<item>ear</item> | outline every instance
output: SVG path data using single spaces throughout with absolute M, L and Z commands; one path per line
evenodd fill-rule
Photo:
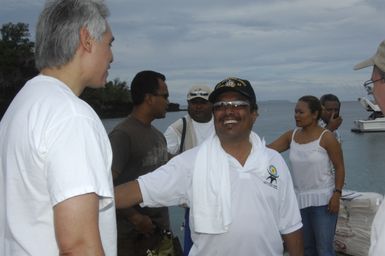
M 313 119 L 318 120 L 319 111 L 315 111 L 312 115 Z
M 251 113 L 252 117 L 251 115 L 252 121 L 254 124 L 256 120 L 259 115 L 257 110 L 255 110 Z
M 91 52 L 92 48 L 92 38 L 87 28 L 83 27 L 80 30 L 80 45 L 85 51 L 90 52 Z
M 143 102 L 145 102 L 149 104 L 151 104 L 153 101 L 153 97 L 151 97 L 152 95 L 147 93 L 144 95 L 144 98 Z

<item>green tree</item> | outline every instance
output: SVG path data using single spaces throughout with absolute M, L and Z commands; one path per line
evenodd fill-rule
M 31 42 L 29 38 L 30 36 L 28 24 L 22 23 L 13 24 L 13 23 L 2 24 L 0 31 L 1 38 L 0 39 L 0 120 L 13 98 L 26 82 L 33 77 L 38 74 L 34 64 L 34 42 Z M 116 79 L 107 83 L 104 89 L 86 89 L 81 97 L 91 105 L 99 115 L 104 117 L 121 116 L 130 112 L 132 108 L 131 99 L 131 95 L 126 83 Z
M 105 87 L 100 89 L 86 88 L 79 98 L 81 98 L 91 105 L 94 110 L 98 113 L 98 115 L 104 118 L 109 117 L 119 117 L 124 116 L 131 112 L 132 108 L 132 102 L 131 93 L 125 81 L 120 81 L 117 77 L 113 81 L 109 81 L 105 86 Z
M 35 67 L 34 62 L 34 43 L 29 40 L 29 35 L 28 24 L 22 23 L 13 24 L 13 23 L 2 24 L 0 31 L 1 38 L 0 39 L 0 117 L 3 115 L 6 109 L 13 98 L 22 87 L 26 81 L 35 76 L 38 72 Z
M 30 36 L 28 24 L 22 23 L 7 23 L 2 25 L 0 32 L 0 120 L 12 100 L 17 93 L 27 81 L 38 74 L 34 62 L 34 42 L 31 42 L 29 38 Z M 98 114 L 102 117 L 120 117 L 126 115 L 132 111 L 132 102 L 131 93 L 125 81 L 121 81 L 117 78 L 105 84 L 105 88 L 99 89 L 94 89 L 88 88 L 82 93 L 81 98 L 91 105 Z M 179 110 L 179 104 L 170 103 L 169 107 L 169 111 L 175 111 Z

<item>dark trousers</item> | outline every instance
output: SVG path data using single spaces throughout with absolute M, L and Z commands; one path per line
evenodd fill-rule
M 186 208 L 185 210 L 184 221 L 184 256 L 188 256 L 190 250 L 193 244 L 193 242 L 191 238 L 191 232 L 189 224 L 189 216 L 190 208 Z
M 146 256 L 147 249 L 153 250 L 158 248 L 162 238 L 161 232 L 157 230 L 154 234 L 150 236 L 146 236 L 137 232 L 134 230 L 128 233 L 118 232 L 118 256 Z

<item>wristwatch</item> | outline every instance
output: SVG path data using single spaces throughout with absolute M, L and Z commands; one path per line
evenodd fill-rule
M 340 194 L 342 194 L 342 190 L 340 189 L 334 189 L 333 192 L 336 193 L 336 192 Z

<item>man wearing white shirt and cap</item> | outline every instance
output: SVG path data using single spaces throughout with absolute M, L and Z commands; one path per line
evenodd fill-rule
M 144 206 L 156 207 L 186 204 L 191 208 L 190 224 L 193 244 L 189 255 L 270 255 L 274 256 L 283 255 L 285 243 L 289 255 L 303 255 L 302 223 L 289 171 L 283 159 L 278 152 L 267 148 L 258 135 L 251 131 L 258 114 L 255 93 L 249 81 L 232 77 L 219 82 L 209 97 L 209 101 L 213 103 L 214 124 L 216 133 L 204 141 L 201 145 L 176 156 L 165 165 L 150 173 L 140 177 L 136 180 L 116 187 L 115 192 L 116 204 L 119 209 L 140 203 Z
M 208 100 L 212 89 L 205 85 L 193 85 L 187 93 L 188 114 L 171 124 L 164 133 L 167 143 L 168 153 L 173 156 L 199 145 L 214 132 L 214 124 L 212 116 L 212 103 Z M 189 224 L 189 208 L 185 208 L 184 227 L 184 255 L 187 256 L 192 246 L 191 234 Z
M 372 67 L 372 74 L 370 79 L 364 83 L 365 87 L 373 84 L 373 93 L 374 97 L 382 112 L 385 113 L 385 41 L 382 41 L 377 50 L 376 54 L 370 58 L 362 62 L 355 65 L 354 69 L 356 70 L 368 67 Z M 374 256 L 385 255 L 385 201 L 383 201 L 373 221 L 372 227 L 371 238 L 371 244 L 369 252 L 369 256 Z
M 212 115 L 212 105 L 208 99 L 212 90 L 207 85 L 196 85 L 191 88 L 187 94 L 188 112 L 189 114 L 171 124 L 167 129 L 164 134 L 166 138 L 167 142 L 168 151 L 171 155 L 175 155 L 201 144 L 210 134 L 214 132 L 214 127 Z M 185 129 L 185 134 L 183 137 L 183 126 Z

